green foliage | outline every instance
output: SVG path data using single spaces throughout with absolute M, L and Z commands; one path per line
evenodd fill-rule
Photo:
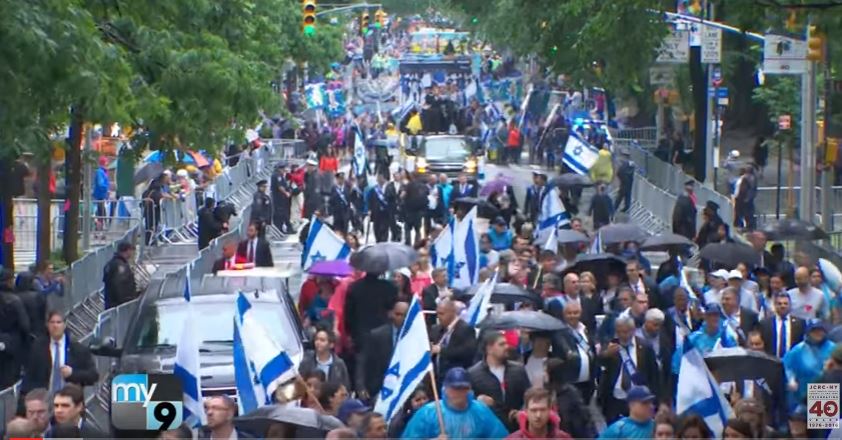
M 801 115 L 801 109 L 800 100 L 801 88 L 799 76 L 789 75 L 780 75 L 776 76 L 768 77 L 763 87 L 759 87 L 754 90 L 753 98 L 758 102 L 762 103 L 767 109 L 769 116 L 770 122 L 777 124 L 778 117 L 782 115 L 791 115 L 792 121 L 800 121 Z M 796 138 L 799 130 L 798 124 L 793 123 L 792 131 Z

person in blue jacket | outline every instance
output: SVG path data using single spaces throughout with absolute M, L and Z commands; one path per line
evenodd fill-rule
M 830 341 L 827 336 L 827 331 L 822 321 L 815 319 L 807 322 L 806 334 L 803 341 L 794 346 L 783 358 L 783 364 L 787 382 L 788 405 L 791 412 L 806 402 L 808 384 L 815 381 L 822 373 L 825 364 L 830 357 L 835 346 L 834 342 Z
M 609 426 L 599 435 L 598 439 L 649 439 L 653 437 L 655 428 L 654 413 L 654 403 L 655 397 L 646 386 L 635 386 L 630 389 L 627 394 L 627 399 L 629 407 L 629 416 L 621 418 Z
M 711 352 L 718 346 L 728 346 L 733 345 L 722 340 L 723 333 L 721 321 L 722 317 L 721 307 L 717 304 L 711 304 L 706 309 L 704 315 L 704 321 L 701 328 L 693 332 L 687 337 L 687 341 L 697 348 L 703 356 Z M 673 355 L 672 364 L 673 374 L 678 374 L 681 361 L 684 351 L 680 346 Z
M 511 248 L 513 241 L 513 233 L 503 218 L 498 216 L 493 223 L 493 227 L 489 228 L 487 233 L 489 238 L 491 241 L 492 249 L 498 251 L 506 250 Z
M 470 396 L 471 388 L 468 372 L 463 368 L 458 367 L 450 369 L 446 374 L 443 383 L 444 397 L 440 402 L 443 415 L 445 434 L 448 439 L 500 439 L 505 437 L 509 434 L 503 424 L 489 407 Z M 436 402 L 429 402 L 419 409 L 410 420 L 405 429 L 401 438 L 406 439 L 429 439 L 439 437 L 441 433 L 437 415 Z

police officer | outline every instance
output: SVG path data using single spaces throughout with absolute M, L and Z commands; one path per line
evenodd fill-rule
M 291 199 L 295 190 L 293 187 L 295 184 L 287 180 L 288 166 L 286 163 L 282 162 L 277 165 L 271 179 L 271 190 L 273 210 L 273 223 L 280 229 L 282 233 L 289 234 L 294 232 L 293 228 L 290 222 Z
M 336 182 L 330 194 L 329 205 L 329 211 L 333 218 L 334 230 L 343 235 L 348 232 L 348 226 L 351 216 L 351 206 L 349 200 L 349 196 L 345 182 L 344 173 L 339 172 L 335 176 Z
M 250 222 L 259 225 L 261 232 L 265 231 L 265 226 L 271 224 L 272 224 L 272 202 L 270 197 L 266 194 L 268 186 L 268 181 L 264 179 L 259 181 L 257 184 L 257 190 L 254 195 L 251 210 Z
M 524 206 L 524 214 L 531 223 L 536 224 L 543 199 L 547 191 L 546 185 L 547 181 L 547 175 L 543 173 L 535 171 L 533 174 L 533 185 L 528 188 L 527 191 Z

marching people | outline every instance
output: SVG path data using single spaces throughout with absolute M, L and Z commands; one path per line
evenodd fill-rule
M 251 223 L 246 230 L 246 238 L 238 244 L 237 255 L 247 264 L 253 265 L 255 267 L 274 267 L 273 258 L 269 242 L 261 232 L 262 225 L 257 223 Z
M 253 197 L 251 212 L 250 223 L 256 223 L 260 225 L 261 229 L 261 235 L 263 232 L 263 228 L 272 224 L 272 201 L 269 195 L 266 194 L 268 187 L 268 181 L 264 179 L 257 182 L 257 189 Z

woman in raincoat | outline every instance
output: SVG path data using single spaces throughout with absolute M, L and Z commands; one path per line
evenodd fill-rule
M 790 413 L 806 402 L 808 384 L 818 378 L 822 373 L 825 363 L 829 359 L 835 344 L 827 338 L 827 331 L 823 323 L 817 319 L 808 321 L 805 338 L 799 343 L 786 353 L 783 359 L 783 364 L 787 382 L 787 399 Z
M 609 185 L 613 181 L 614 173 L 611 153 L 606 145 L 602 145 L 604 146 L 599 150 L 598 157 L 590 171 L 590 177 L 593 182 L 604 182 Z

